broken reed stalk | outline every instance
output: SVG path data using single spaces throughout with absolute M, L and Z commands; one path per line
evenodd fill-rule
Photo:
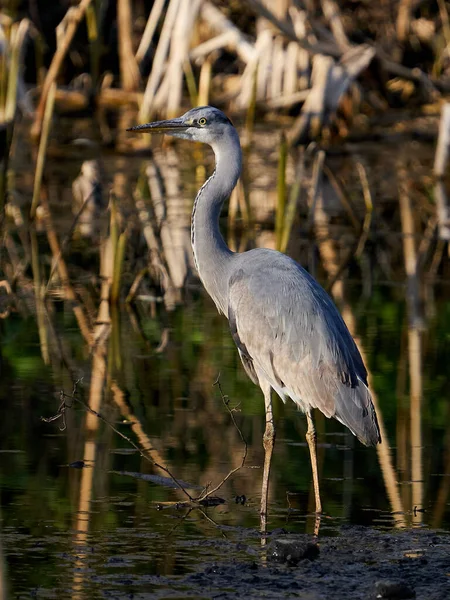
M 437 2 L 439 9 L 442 25 L 443 30 L 446 43 L 448 46 L 450 43 L 450 21 L 448 11 L 444 0 L 437 0 Z
M 30 29 L 31 24 L 28 19 L 22 19 L 19 24 L 15 23 L 11 26 L 10 47 L 10 60 L 8 68 L 8 81 L 5 105 L 4 114 L 4 120 L 7 122 L 14 122 L 17 106 L 20 78 L 20 73 L 24 43 Z
M 174 25 L 180 6 L 181 0 L 170 0 L 168 8 L 166 12 L 163 25 L 154 57 L 152 65 L 152 69 L 148 79 L 138 118 L 139 122 L 145 122 L 149 120 L 155 95 L 162 77 Z
M 11 27 L 9 43 L 2 34 L 2 53 L 0 57 L 1 63 L 0 90 L 0 103 L 1 121 L 0 126 L 4 131 L 4 141 L 3 158 L 0 167 L 0 212 L 3 211 L 7 193 L 7 175 L 10 149 L 13 136 L 13 131 L 19 96 L 23 99 L 23 89 L 24 85 L 21 79 L 22 50 L 32 23 L 27 19 L 23 19 L 18 23 L 13 23 Z
M 131 304 L 134 300 L 141 282 L 146 274 L 148 274 L 148 267 L 143 267 L 137 274 L 132 284 L 126 297 L 125 301 L 127 305 Z
M 285 136 L 281 135 L 279 150 L 278 175 L 277 180 L 277 200 L 275 224 L 276 238 L 276 248 L 280 250 L 282 243 L 282 239 L 284 226 L 286 199 L 286 169 L 288 148 Z
M 399 203 L 402 231 L 404 262 L 407 281 L 407 292 L 406 299 L 408 307 L 409 321 L 410 327 L 422 327 L 422 322 L 420 306 L 420 296 L 418 270 L 417 255 L 415 244 L 415 235 L 414 214 L 409 193 L 407 181 L 407 170 L 403 165 L 398 168 L 399 178 Z
M 411 466 L 411 495 L 412 508 L 423 508 L 423 478 L 424 476 L 422 458 L 422 448 L 423 444 L 422 431 L 422 401 L 423 393 L 422 370 L 422 344 L 421 333 L 418 327 L 408 327 L 408 344 L 410 387 L 410 418 Z M 413 518 L 413 522 L 417 523 L 422 521 L 422 510 L 417 513 L 414 511 Z
M 36 69 L 35 68 L 36 76 L 36 81 L 37 85 L 42 86 L 44 82 L 45 78 L 44 56 L 46 48 L 45 43 L 41 35 L 36 33 L 32 36 L 34 44 L 34 53 Z
M 81 216 L 88 205 L 88 203 L 94 201 L 93 195 L 92 191 L 83 201 L 78 211 L 75 215 L 72 222 L 70 227 L 67 233 L 63 239 L 60 245 L 60 255 L 53 258 L 50 274 L 48 278 L 45 290 L 45 294 L 46 294 L 53 279 L 53 276 L 57 269 L 58 263 L 60 257 L 71 240 L 73 234 Z
M 44 220 L 47 237 L 52 254 L 53 261 L 56 262 L 59 276 L 64 293 L 65 300 L 69 301 L 79 326 L 82 335 L 88 345 L 91 346 L 93 341 L 91 328 L 85 313 L 76 295 L 73 287 L 70 281 L 68 269 L 66 264 L 62 256 L 61 248 L 59 242 L 51 217 L 50 210 L 47 199 L 46 194 L 42 195 L 42 204 L 44 211 Z
M 323 13 L 328 22 L 334 38 L 341 51 L 344 52 L 349 49 L 351 45 L 346 34 L 341 15 L 337 3 L 333 0 L 321 0 L 321 4 Z
M 246 114 L 245 125 L 245 148 L 249 147 L 251 143 L 254 128 L 256 112 L 257 84 L 258 70 L 257 64 L 252 75 L 252 84 L 250 98 Z
M 217 33 L 229 33 L 229 46 L 233 47 L 241 60 L 246 64 L 254 57 L 255 53 L 254 45 L 250 43 L 244 33 L 229 20 L 225 16 L 222 11 L 207 0 L 204 0 L 200 9 L 200 14 L 203 21 L 205 21 L 212 30 Z
M 320 150 L 317 154 L 313 166 L 313 170 L 309 192 L 308 205 L 309 205 L 308 226 L 309 232 L 313 229 L 315 217 L 315 211 L 319 193 L 320 184 L 325 158 L 325 150 Z
M 100 61 L 101 43 L 98 30 L 97 4 L 94 1 L 94 5 L 89 5 L 86 10 L 86 24 L 89 44 L 90 62 L 92 85 L 94 89 L 96 89 L 100 75 Z
M 366 172 L 362 164 L 358 162 L 357 166 L 362 185 L 366 211 L 363 223 L 360 227 L 357 221 L 355 228 L 359 232 L 359 236 L 357 240 L 352 246 L 347 249 L 346 256 L 337 269 L 327 282 L 326 290 L 329 291 L 333 289 L 336 283 L 341 277 L 343 272 L 348 266 L 350 262 L 353 258 L 360 258 L 362 254 L 370 232 L 373 209 L 373 204 Z M 324 173 L 326 173 L 344 207 L 346 209 L 353 223 L 353 218 L 356 220 L 350 203 L 331 171 L 324 166 Z
M 434 165 L 434 173 L 436 180 L 434 191 L 438 223 L 438 232 L 440 240 L 450 240 L 450 209 L 448 204 L 448 200 L 443 180 L 448 162 L 450 150 L 450 103 L 446 103 L 443 107 L 441 115 Z
M 132 12 L 130 0 L 117 0 L 118 49 L 119 53 L 119 59 L 121 86 L 127 92 L 135 91 L 139 88 L 140 78 L 139 69 L 133 52 L 132 31 Z
M 345 211 L 352 224 L 352 225 L 356 232 L 360 231 L 361 227 L 360 222 L 356 215 L 353 207 L 346 193 L 341 184 L 334 174 L 332 170 L 325 164 L 323 166 L 323 171 L 334 190 Z
M 181 4 L 175 25 L 171 42 L 169 66 L 170 90 L 167 96 L 167 113 L 170 119 L 179 111 L 182 102 L 183 86 L 183 77 L 185 57 L 189 55 L 189 47 L 192 34 L 194 30 L 196 20 L 201 0 L 181 0 Z
M 239 195 L 237 185 L 233 190 L 230 196 L 228 207 L 228 213 L 227 217 L 229 237 L 228 242 L 230 248 L 234 253 L 236 250 L 236 242 L 234 234 L 236 227 L 236 220 L 238 209 L 239 204 L 238 193 Z
M 396 26 L 397 39 L 402 45 L 406 42 L 409 34 L 411 21 L 411 12 L 413 9 L 414 0 L 400 0 L 399 5 Z
M 111 303 L 116 305 L 120 297 L 120 289 L 125 253 L 128 234 L 127 230 L 126 230 L 120 234 L 115 249 L 114 258 L 113 277 L 111 291 Z
M 366 171 L 362 163 L 357 162 L 357 167 L 363 190 L 363 194 L 366 210 L 364 220 L 362 225 L 361 232 L 355 254 L 356 259 L 360 257 L 364 249 L 364 247 L 369 235 L 371 225 L 373 210 L 373 203 Z
M 135 57 L 139 64 L 144 59 L 148 52 L 159 20 L 165 5 L 165 0 L 154 0 L 146 25 L 145 29 L 143 34 Z
M 101 240 L 100 259 L 100 269 L 101 287 L 99 317 L 99 321 L 110 321 L 109 304 L 112 301 L 111 294 L 113 282 L 116 275 L 116 258 L 118 250 L 119 240 L 119 231 L 118 214 L 115 195 L 111 190 L 109 203 L 110 213 L 110 219 L 109 236 Z M 120 287 L 120 276 L 116 285 Z M 115 288 L 118 294 L 119 287 Z
M 186 256 L 183 248 L 177 246 L 174 242 L 174 233 L 173 224 L 167 219 L 169 198 L 176 198 L 180 193 L 173 176 L 179 172 L 175 166 L 169 164 L 164 178 L 165 194 L 162 186 L 159 169 L 157 163 L 152 159 L 148 164 L 146 171 L 153 209 L 159 231 L 162 252 L 165 260 L 173 289 L 173 293 L 179 294 L 184 284 L 187 271 Z M 170 163 L 171 154 L 167 152 L 167 163 Z
M 48 141 L 53 113 L 56 88 L 56 84 L 52 83 L 49 90 L 46 103 L 41 135 L 39 145 L 35 173 L 32 202 L 30 212 L 30 218 L 35 219 L 36 210 L 40 201 L 42 180 Z
M 438 235 L 440 240 L 445 241 L 450 241 L 450 209 L 444 184 L 441 182 L 436 182 L 434 189 L 434 194 L 436 206 L 438 227 Z
M 448 160 L 450 149 L 450 103 L 446 103 L 442 109 L 439 132 L 434 164 L 434 174 L 437 179 L 441 179 L 445 176 L 445 171 Z
M 46 316 L 46 313 L 44 301 L 44 291 L 41 276 L 41 270 L 39 256 L 39 249 L 36 231 L 33 228 L 30 232 L 31 244 L 31 263 L 33 275 L 34 290 L 39 339 L 42 359 L 45 365 L 50 365 L 50 360 L 48 338 L 48 333 L 45 320 Z
M 98 323 L 110 323 L 110 300 L 111 284 L 113 275 L 114 257 L 114 248 L 111 234 L 107 237 L 100 240 L 100 277 L 101 281 L 100 298 L 100 302 L 97 319 Z M 97 337 L 94 337 L 94 341 L 97 342 Z
M 200 73 L 198 91 L 197 106 L 204 106 L 208 105 L 209 101 L 209 97 L 211 78 L 212 66 L 212 62 L 211 57 L 208 56 L 201 66 Z
M 64 59 L 69 49 L 79 24 L 83 18 L 86 10 L 92 0 L 81 0 L 79 6 L 69 8 L 60 25 L 67 22 L 67 25 L 64 36 L 58 45 L 45 79 L 43 85 L 39 102 L 31 132 L 32 137 L 37 138 L 41 131 L 43 118 L 47 103 L 47 97 L 53 84 L 54 84 L 61 68 Z
M 108 352 L 108 369 L 110 373 L 115 372 L 121 372 L 123 369 L 123 364 L 122 357 L 123 347 L 121 341 L 121 327 L 120 310 L 115 302 L 112 301 L 115 274 L 113 274 L 113 279 L 111 289 L 111 304 L 110 309 L 111 325 L 110 342 Z M 111 375 L 108 380 L 110 382 Z
M 419 278 L 415 240 L 415 231 L 413 210 L 407 186 L 407 170 L 402 164 L 398 170 L 400 179 L 399 184 L 399 201 L 403 240 L 404 261 L 407 280 L 407 290 L 406 301 L 408 309 L 408 347 L 410 386 L 410 414 L 411 466 L 412 494 L 411 499 L 412 507 L 423 507 L 423 474 L 422 451 L 422 398 L 423 394 L 422 375 L 422 347 L 421 330 L 423 326 L 420 310 L 419 285 Z M 422 512 L 414 514 L 413 521 L 417 523 L 422 520 Z
M 297 166 L 295 179 L 293 184 L 290 189 L 288 203 L 284 220 L 284 224 L 281 237 L 281 242 L 279 250 L 284 253 L 286 252 L 290 237 L 292 228 L 294 221 L 298 202 L 301 194 L 305 168 L 305 152 L 304 147 L 301 147 Z
M 244 251 L 242 250 L 237 250 L 235 235 L 236 227 L 236 220 L 238 212 L 240 212 L 242 223 L 242 227 L 241 246 L 243 243 L 245 248 L 245 235 L 251 227 L 250 222 L 250 216 L 249 209 L 245 195 L 242 179 L 240 178 L 230 197 L 228 209 L 228 230 L 229 234 L 228 241 L 230 248 L 234 251 Z
M 71 584 L 74 591 L 73 600 L 81 600 L 82 596 L 79 591 L 84 589 L 86 576 L 86 571 L 84 567 L 87 556 L 87 538 L 90 526 L 90 522 L 92 515 L 92 499 L 94 484 L 95 468 L 97 453 L 99 446 L 96 442 L 98 427 L 99 423 L 92 423 L 89 419 L 90 415 L 87 413 L 84 424 L 84 437 L 83 464 L 92 466 L 92 468 L 83 468 L 81 471 L 77 509 L 77 516 L 74 525 L 74 535 L 72 539 L 73 546 L 76 550 L 75 559 L 73 566 L 73 578 Z M 92 363 L 91 388 L 98 372 L 94 368 L 94 357 Z M 65 429 L 65 417 L 63 414 L 63 424 L 60 429 Z M 95 399 L 90 391 L 90 402 Z M 95 348 L 95 353 L 99 352 L 99 348 Z M 74 389 L 75 391 L 76 382 L 74 382 Z
M 183 63 L 183 69 L 189 94 L 190 102 L 192 106 L 198 106 L 198 92 L 195 78 L 189 58 L 187 58 Z
M 238 199 L 239 207 L 244 228 L 247 233 L 252 226 L 252 222 L 251 207 L 246 195 L 242 179 L 240 178 L 237 183 L 238 195 Z
M 165 304 L 168 309 L 173 308 L 175 302 L 172 282 L 161 257 L 161 249 L 153 225 L 153 220 L 147 207 L 144 198 L 150 194 L 146 170 L 144 167 L 141 171 L 134 194 L 135 205 L 142 228 L 143 235 L 148 249 L 148 260 L 154 279 L 157 272 L 158 276 L 158 283 L 164 291 L 164 300 Z M 137 290 L 140 281 L 148 269 L 146 268 L 137 276 L 129 291 L 126 302 L 131 302 Z M 154 191 L 158 189 L 156 180 L 154 183 Z

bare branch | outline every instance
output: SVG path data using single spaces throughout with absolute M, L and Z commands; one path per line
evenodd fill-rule
M 213 386 L 217 386 L 223 402 L 231 418 L 232 422 L 236 428 L 244 445 L 244 449 L 241 464 L 228 472 L 228 473 L 216 487 L 208 491 L 209 484 L 205 489 L 201 496 L 197 500 L 198 503 L 203 501 L 221 488 L 224 483 L 236 472 L 244 466 L 246 460 L 248 449 L 248 445 L 241 430 L 237 424 L 234 415 L 237 409 L 237 407 L 230 408 L 228 396 L 224 395 L 220 381 L 220 372 Z

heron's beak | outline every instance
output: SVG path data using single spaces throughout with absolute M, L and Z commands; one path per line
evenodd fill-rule
M 174 119 L 164 120 L 135 126 L 127 129 L 127 131 L 135 131 L 147 133 L 156 133 L 169 134 L 173 133 L 182 132 L 189 128 L 191 126 L 185 123 L 181 118 L 176 118 Z

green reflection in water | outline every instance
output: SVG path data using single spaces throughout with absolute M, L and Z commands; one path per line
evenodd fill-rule
M 219 492 L 227 503 L 206 513 L 222 530 L 198 511 L 167 509 L 157 511 L 157 504 L 181 499 L 175 491 L 108 472 L 113 470 L 152 472 L 151 466 L 102 423 L 96 435 L 97 452 L 94 472 L 89 531 L 85 540 L 87 561 L 95 576 L 121 572 L 129 561 L 133 579 L 152 574 L 173 575 L 191 570 L 204 557 L 219 560 L 228 554 L 222 547 L 216 557 L 213 540 L 243 541 L 256 549 L 262 456 L 263 404 L 259 390 L 245 377 L 224 319 L 218 316 L 207 298 L 201 296 L 171 314 L 168 322 L 169 340 L 162 352 L 154 353 L 163 328 L 154 320 L 143 323 L 147 341 L 134 331 L 127 313 L 121 313 L 119 337 L 122 369 L 113 365 L 110 373 L 124 393 L 131 412 L 136 415 L 165 462 L 178 477 L 196 484 L 216 483 L 239 462 L 243 447 L 213 383 L 220 371 L 223 390 L 238 409 L 237 418 L 250 448 L 246 468 L 237 473 Z M 34 588 L 52 590 L 70 588 L 79 545 L 73 545 L 82 471 L 66 465 L 83 457 L 85 412 L 77 405 L 67 414 L 67 430 L 60 433 L 56 424 L 44 424 L 39 418 L 55 413 L 60 389 L 72 389 L 66 370 L 42 365 L 35 321 L 11 317 L 2 323 L 2 351 L 0 469 L 3 541 L 10 591 L 15 595 Z M 390 509 L 375 450 L 363 448 L 337 422 L 318 417 L 323 502 L 328 517 L 323 526 L 325 533 L 337 532 L 341 522 L 391 526 Z M 356 305 L 359 333 L 367 353 L 395 458 L 401 465 L 400 447 L 395 451 L 400 403 L 407 403 L 407 389 L 398 382 L 405 337 L 405 309 L 393 288 L 377 288 L 363 309 Z M 445 468 L 444 438 L 448 433 L 448 396 L 446 372 L 449 362 L 450 309 L 444 302 L 430 323 L 424 343 L 424 434 L 425 524 L 431 523 Z M 311 499 L 309 455 L 304 440 L 305 422 L 292 403 L 275 402 L 278 434 L 272 474 L 270 526 L 301 532 L 308 528 L 306 516 Z M 84 379 L 77 392 L 86 400 L 91 363 L 70 315 L 61 311 L 58 324 L 64 328 L 66 349 Z M 101 412 L 124 433 L 136 439 L 107 392 Z M 447 507 L 438 526 L 449 527 L 449 512 Z M 82 585 L 96 590 L 95 577 L 88 576 Z M 248 498 L 244 506 L 233 502 L 236 495 Z M 399 480 L 407 488 L 408 476 L 399 470 Z

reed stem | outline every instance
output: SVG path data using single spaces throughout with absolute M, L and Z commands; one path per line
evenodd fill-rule
M 39 145 L 36 167 L 34 184 L 32 202 L 30 213 L 30 218 L 34 220 L 37 207 L 40 201 L 40 197 L 43 173 L 45 164 L 45 160 L 51 123 L 53 114 L 56 89 L 56 83 L 52 83 L 49 90 L 46 103 L 41 135 Z

